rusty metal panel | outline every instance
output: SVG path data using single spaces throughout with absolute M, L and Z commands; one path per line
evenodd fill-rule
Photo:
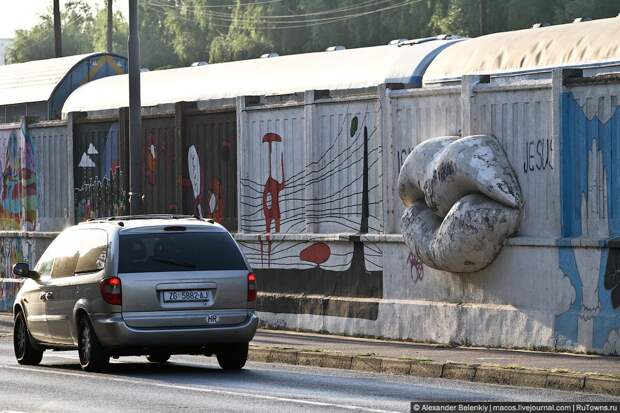
M 550 88 L 523 88 L 507 91 L 502 89 L 486 91 L 482 87 L 475 93 L 472 103 L 472 133 L 491 134 L 498 138 L 518 178 L 525 203 L 523 216 L 518 235 L 537 237 L 555 237 L 559 235 L 560 224 L 559 201 L 559 144 L 555 141 L 552 131 L 552 108 Z
M 300 233 L 305 231 L 305 153 L 304 108 L 297 106 L 288 108 L 279 108 L 264 110 L 250 110 L 246 111 L 242 146 L 243 150 L 241 162 L 240 191 L 240 215 L 241 231 L 251 233 Z
M 173 116 L 163 118 L 142 119 L 144 146 L 144 164 L 143 187 L 145 195 L 144 205 L 146 213 L 168 213 L 177 211 L 176 198 L 176 192 L 179 181 L 174 173 L 175 155 L 175 122 Z
M 460 91 L 447 92 L 439 90 L 435 94 L 421 93 L 414 92 L 408 95 L 398 95 L 391 98 L 389 120 L 392 137 L 392 149 L 385 157 L 385 170 L 387 190 L 387 197 L 386 204 L 387 210 L 385 227 L 387 232 L 393 232 L 400 233 L 400 221 L 403 211 L 403 206 L 399 196 L 397 182 L 399 172 L 407 156 L 416 145 L 427 139 L 435 137 L 460 134 L 461 122 Z
M 212 218 L 226 227 L 229 231 L 237 231 L 237 144 L 236 115 L 234 111 L 225 113 L 199 114 L 186 116 L 184 122 L 184 149 L 180 159 L 183 163 L 183 208 L 185 213 L 196 214 Z
M 121 142 L 118 122 L 75 124 L 73 137 L 74 153 L 75 219 L 78 222 L 92 218 L 116 215 L 122 215 L 126 213 L 127 193 L 125 172 L 121 167 Z
M 306 184 L 314 186 L 313 192 L 314 197 L 307 211 L 308 222 L 314 225 L 319 233 L 370 233 L 383 231 L 382 190 L 380 183 L 382 148 L 382 140 L 377 126 L 376 99 L 366 101 L 316 104 L 315 108 L 312 143 L 312 152 L 307 170 Z
M 56 231 L 61 230 L 73 222 L 73 217 L 68 216 L 70 212 L 69 203 L 69 174 L 72 173 L 68 157 L 67 124 L 55 126 L 32 127 L 29 131 L 32 142 L 36 177 L 36 191 L 38 215 L 36 229 L 40 231 Z

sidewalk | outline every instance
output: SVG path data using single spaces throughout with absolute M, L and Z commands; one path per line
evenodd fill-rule
M 450 347 L 439 345 L 380 340 L 366 339 L 308 333 L 300 333 L 277 330 L 260 330 L 250 344 L 257 347 L 267 347 L 288 349 L 347 353 L 353 355 L 375 355 L 380 357 L 397 358 L 407 358 L 420 361 L 427 360 L 459 363 L 500 365 L 505 367 L 514 366 L 529 368 L 567 370 L 584 373 L 595 373 L 616 376 L 620 377 L 620 357 L 527 351 L 463 347 Z
M 367 371 L 381 373 L 452 379 L 507 385 L 545 388 L 606 394 L 620 396 L 620 357 L 531 351 L 460 347 L 346 337 L 329 335 L 269 330 L 259 330 L 251 343 L 250 360 L 257 361 Z
M 518 386 L 541 387 L 565 390 L 602 393 L 620 396 L 620 357 L 481 348 L 459 347 L 346 337 L 311 333 L 302 333 L 260 329 L 251 343 L 250 359 L 254 361 L 368 371 L 382 373 L 465 380 Z M 10 334 L 12 327 L 12 314 L 0 313 L 0 337 Z

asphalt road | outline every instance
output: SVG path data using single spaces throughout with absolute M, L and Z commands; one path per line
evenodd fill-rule
M 224 372 L 218 368 L 215 359 L 196 356 L 174 356 L 166 366 L 156 366 L 139 357 L 122 358 L 114 362 L 106 373 L 84 373 L 79 369 L 76 352 L 46 352 L 41 365 L 36 367 L 19 366 L 14 360 L 10 336 L 0 337 L 0 411 L 23 412 L 106 412 L 119 411 L 128 412 L 259 411 L 341 411 L 345 410 L 374 411 L 409 411 L 409 401 L 420 400 L 551 401 L 577 401 L 614 400 L 608 397 L 587 394 L 479 384 L 449 380 L 381 375 L 355 372 L 260 363 L 250 363 L 241 372 Z

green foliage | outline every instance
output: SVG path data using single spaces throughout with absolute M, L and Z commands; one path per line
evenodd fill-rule
M 173 43 L 173 33 L 170 29 L 166 20 L 165 14 L 158 8 L 152 6 L 144 1 L 139 3 L 139 16 L 140 20 L 139 29 L 141 66 L 152 69 L 159 68 L 166 65 L 178 66 L 180 62 L 174 50 Z M 166 6 L 174 9 L 177 1 L 171 0 L 158 0 L 157 4 L 162 4 L 162 9 Z
M 7 63 L 16 63 L 33 60 L 44 59 L 54 57 L 54 40 L 52 11 L 50 8 L 47 14 L 40 17 L 40 22 L 29 30 L 17 30 L 15 38 L 6 53 Z M 93 39 L 94 20 L 90 6 L 83 0 L 77 0 L 66 3 L 64 12 L 61 17 L 62 35 L 62 49 L 63 55 L 72 55 L 90 52 Z
M 113 16 L 112 52 L 125 56 L 127 55 L 128 23 L 120 12 L 116 11 Z M 101 9 L 96 12 L 93 36 L 93 50 L 98 51 L 104 51 L 107 47 L 107 9 Z
M 188 65 L 195 61 L 219 62 L 257 57 L 271 51 L 286 54 L 320 51 L 330 46 L 341 45 L 351 48 L 385 44 L 392 39 L 424 37 L 444 33 L 472 36 L 480 36 L 480 0 L 183 0 L 140 0 L 139 5 L 142 66 L 153 69 Z M 620 11 L 620 0 L 486 0 L 487 32 L 523 29 L 538 23 L 558 24 L 571 22 L 576 17 L 602 18 L 616 16 Z M 86 0 L 75 0 L 67 3 L 63 12 L 63 51 L 64 55 L 104 50 L 106 43 L 106 10 L 91 10 Z M 19 31 L 7 54 L 8 61 L 17 62 L 53 57 L 53 30 L 50 9 L 33 28 Z M 125 55 L 127 48 L 127 21 L 117 12 L 114 17 L 114 51 Z

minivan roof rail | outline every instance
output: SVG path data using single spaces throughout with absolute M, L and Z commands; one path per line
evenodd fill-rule
M 210 223 L 215 223 L 214 219 L 205 219 L 197 215 L 170 214 L 138 214 L 134 215 L 129 215 L 115 216 L 96 218 L 85 221 L 90 223 L 94 222 L 113 221 L 119 221 L 149 219 L 191 219 L 204 220 Z

